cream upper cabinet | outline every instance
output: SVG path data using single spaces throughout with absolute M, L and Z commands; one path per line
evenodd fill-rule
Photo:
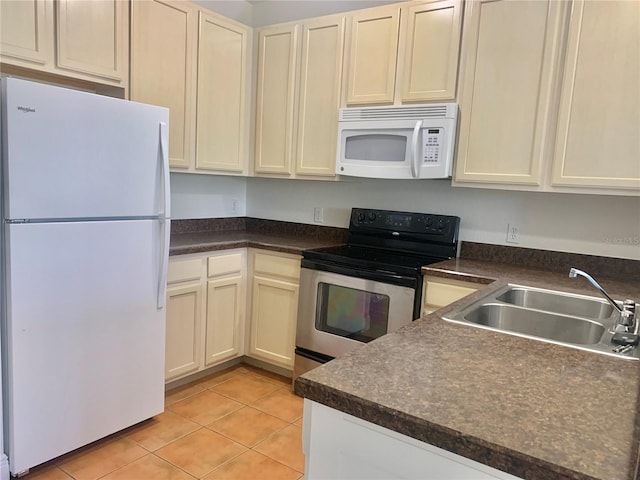
M 129 44 L 129 13 L 127 3 L 117 0 L 95 0 L 91 1 L 69 0 L 3 0 L 0 4 L 1 29 L 0 34 L 1 43 L 0 53 L 4 71 L 12 72 L 6 66 L 20 67 L 46 74 L 54 74 L 99 84 L 126 88 L 128 84 Z M 28 72 L 18 72 L 28 76 Z
M 376 104 L 393 103 L 394 99 L 399 24 L 400 18 L 400 6 L 386 6 L 354 13 L 350 16 L 349 57 L 346 97 L 346 104 Z
M 552 151 L 550 126 L 557 75 L 562 29 L 563 14 L 568 4 L 564 2 L 533 0 L 514 1 L 506 0 L 477 0 L 466 4 L 462 50 L 464 56 L 461 62 L 460 123 L 455 176 L 456 182 L 473 182 L 536 185 L 541 184 L 543 159 L 550 156 Z
M 300 74 L 299 103 L 297 125 L 296 174 L 335 177 L 335 168 L 338 112 L 340 104 L 345 22 L 344 16 L 327 18 L 302 24 L 302 48 Z
M 400 77 L 402 84 L 400 95 L 401 102 L 408 102 L 438 100 L 449 100 L 455 98 L 457 78 L 460 41 L 462 22 L 462 6 L 460 0 L 425 3 L 402 7 L 401 18 L 401 31 L 404 35 L 401 39 L 400 46 L 404 54 L 399 53 L 399 59 L 403 60 Z
M 208 277 L 207 286 L 207 300 L 205 346 L 205 366 L 213 365 L 238 356 L 244 354 L 244 316 L 246 301 L 245 275 L 246 269 L 246 255 L 244 250 L 210 256 L 207 260 Z
M 255 250 L 252 254 L 252 273 L 251 320 L 249 350 L 248 355 L 258 359 L 289 370 L 293 369 L 300 268 L 300 257 Z
M 247 47 L 250 39 L 250 28 L 217 15 L 200 10 L 199 17 L 197 92 L 196 146 L 196 169 L 242 174 L 247 172 L 247 93 L 249 56 Z
M 347 51 L 346 82 L 344 103 L 348 105 L 373 104 L 412 103 L 454 99 L 456 92 L 459 52 L 462 23 L 462 0 L 409 1 L 402 4 L 369 9 L 350 14 Z
M 292 174 L 293 133 L 295 102 L 296 70 L 298 51 L 298 25 L 289 25 L 262 29 L 258 32 L 258 59 L 256 105 L 255 150 L 255 173 Z
M 556 145 L 552 175 L 552 186 L 582 186 L 640 190 L 640 1 L 614 1 L 600 2 L 576 0 L 572 7 L 557 132 Z
M 92 75 L 116 82 L 124 81 L 128 75 L 128 34 L 129 30 L 128 19 L 128 4 L 120 0 L 93 0 L 89 2 L 74 0 L 56 0 L 57 31 L 56 56 L 57 67 L 83 74 Z
M 194 139 L 193 135 L 195 71 L 197 12 L 188 2 L 149 0 L 132 2 L 131 53 L 131 100 L 167 107 L 170 111 L 169 138 L 169 165 L 174 168 L 188 168 L 192 161 Z
M 3 62 L 29 67 L 43 67 L 53 61 L 53 21 L 54 17 L 53 2 L 49 0 L 2 0 L 0 4 L 0 57 Z

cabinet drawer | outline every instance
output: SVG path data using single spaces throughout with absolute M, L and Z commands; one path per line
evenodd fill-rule
M 440 307 L 448 305 L 476 291 L 477 289 L 464 282 L 448 281 L 436 281 L 426 280 L 426 294 L 424 303 L 433 306 Z
M 259 253 L 255 253 L 254 262 L 254 271 L 259 272 L 297 279 L 299 279 L 300 273 L 300 259 L 297 259 Z
M 200 279 L 202 262 L 200 258 L 192 258 L 194 259 L 170 261 L 168 265 L 167 278 L 167 284 L 191 280 L 196 280 Z
M 243 268 L 243 257 L 242 253 L 231 254 L 208 257 L 208 277 L 218 276 L 238 272 L 242 272 Z

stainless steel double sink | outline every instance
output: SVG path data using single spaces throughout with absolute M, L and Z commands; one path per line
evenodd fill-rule
M 509 284 L 467 306 L 442 317 L 446 320 L 510 334 L 629 359 L 640 360 L 640 346 L 624 354 L 614 352 L 615 345 L 611 343 L 612 331 L 618 314 L 609 303 L 598 298 L 513 284 Z

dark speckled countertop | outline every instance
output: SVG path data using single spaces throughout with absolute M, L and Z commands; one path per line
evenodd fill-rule
M 518 476 L 529 479 L 576 479 L 637 480 L 640 442 L 640 361 L 626 360 L 448 322 L 441 317 L 464 306 L 509 282 L 598 295 L 583 279 L 568 279 L 568 272 L 552 272 L 487 261 L 456 259 L 423 268 L 427 274 L 479 283 L 478 292 L 303 375 L 295 383 L 295 393 L 325 405 Z M 640 279 L 597 279 L 615 298 L 640 298 Z
M 298 254 L 307 249 L 336 245 L 345 243 L 348 233 L 346 229 L 249 218 L 232 218 L 228 219 L 194 220 L 180 220 L 172 222 L 172 230 L 170 242 L 170 255 L 176 255 L 248 247 L 252 247 L 294 254 Z

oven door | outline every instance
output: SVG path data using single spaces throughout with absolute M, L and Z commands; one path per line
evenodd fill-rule
M 370 341 L 410 323 L 413 319 L 415 297 L 418 286 L 418 279 L 381 272 L 370 272 L 342 267 L 318 264 L 315 268 L 301 268 L 296 344 L 299 349 L 320 354 L 320 358 L 337 357 L 352 350 L 357 346 Z

